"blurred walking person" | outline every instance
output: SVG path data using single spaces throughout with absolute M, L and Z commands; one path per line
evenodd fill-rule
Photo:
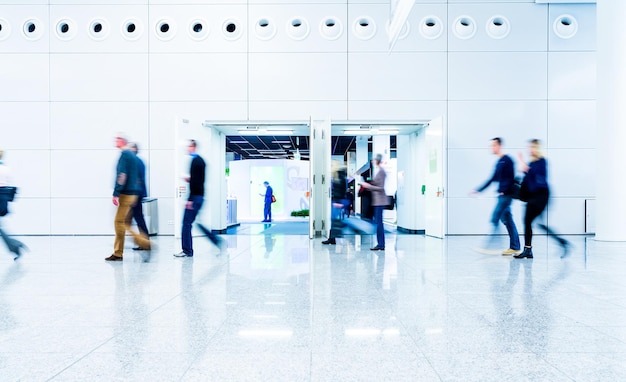
M 3 162 L 4 151 L 0 150 L 0 216 L 6 216 L 9 212 L 8 204 L 13 201 L 17 189 L 13 184 L 10 167 Z M 4 230 L 0 227 L 0 235 L 5 243 L 10 252 L 14 253 L 14 260 L 17 260 L 21 255 L 21 251 L 27 247 L 23 243 L 16 239 L 9 237 Z

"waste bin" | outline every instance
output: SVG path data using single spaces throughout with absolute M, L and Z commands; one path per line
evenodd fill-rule
M 154 236 L 158 234 L 158 209 L 157 198 L 144 198 L 142 201 L 142 206 L 145 220 L 148 231 L 148 236 Z

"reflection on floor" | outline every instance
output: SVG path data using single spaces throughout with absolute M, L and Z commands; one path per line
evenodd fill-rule
M 124 262 L 108 263 L 103 260 L 112 251 L 113 237 L 20 237 L 31 249 L 16 263 L 6 251 L 0 252 L 0 381 L 457 381 L 626 381 L 626 243 L 603 243 L 583 236 L 569 237 L 574 245 L 568 257 L 561 259 L 560 248 L 543 235 L 535 237 L 534 260 L 519 260 L 497 255 L 486 256 L 471 250 L 484 239 L 477 237 L 450 237 L 443 240 L 413 235 L 387 235 L 386 252 L 371 252 L 372 237 L 353 236 L 338 240 L 336 246 L 326 246 L 305 236 L 249 234 L 224 236 L 230 247 L 223 253 L 201 238 L 195 238 L 196 255 L 192 258 L 173 258 L 179 243 L 172 237 L 156 237 L 157 248 L 150 253 L 126 250 Z

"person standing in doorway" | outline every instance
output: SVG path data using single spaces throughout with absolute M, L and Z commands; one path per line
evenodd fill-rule
M 543 213 L 547 206 L 549 198 L 549 186 L 547 180 L 547 162 L 541 151 L 541 146 L 539 140 L 532 139 L 529 146 L 530 162 L 526 164 L 521 153 L 519 155 L 519 160 L 522 167 L 522 171 L 526 174 L 524 180 L 524 199 L 527 201 L 524 219 L 524 248 L 523 252 L 514 256 L 516 258 L 533 258 L 532 245 L 532 239 L 533 235 L 532 226 L 533 221 Z M 563 249 L 563 257 L 567 256 L 570 243 L 553 232 L 547 225 L 542 224 L 539 226 L 543 229 L 559 243 Z
M 137 224 L 137 227 L 142 235 L 149 236 L 149 232 L 144 219 L 142 200 L 147 197 L 146 174 L 146 168 L 144 162 L 138 155 L 138 151 L 139 151 L 137 143 L 132 142 L 128 145 L 130 150 L 134 153 L 137 159 L 138 171 L 138 178 L 140 186 L 140 192 L 138 201 L 135 204 L 132 209 L 133 218 Z M 139 246 L 133 248 L 133 250 L 147 250 Z
M 384 187 L 385 186 L 386 174 L 385 170 L 380 166 L 382 159 L 382 154 L 377 154 L 373 162 L 377 170 L 376 174 L 371 182 L 362 182 L 361 185 L 372 192 L 372 204 L 374 212 L 374 222 L 376 226 L 376 230 L 377 244 L 370 250 L 377 251 L 385 251 L 385 241 L 383 219 L 383 211 L 385 207 L 389 202 Z
M 498 157 L 494 173 L 490 179 L 478 189 L 473 191 L 472 194 L 476 194 L 482 192 L 493 182 L 498 182 L 498 200 L 495 208 L 492 214 L 491 223 L 493 227 L 493 232 L 484 249 L 478 249 L 479 252 L 490 254 L 497 253 L 493 248 L 497 237 L 496 236 L 500 220 L 504 224 L 507 230 L 509 238 L 509 248 L 501 252 L 505 256 L 521 253 L 519 236 L 511 211 L 512 198 L 511 194 L 515 178 L 515 170 L 513 160 L 503 152 L 502 146 L 503 140 L 498 137 L 492 139 L 490 144 L 492 153 Z
M 189 177 L 185 179 L 189 184 L 189 195 L 185 207 L 182 225 L 182 252 L 173 255 L 177 257 L 192 257 L 194 253 L 192 239 L 192 225 L 196 218 L 199 211 L 203 205 L 205 189 L 204 188 L 206 168 L 206 164 L 203 158 L 197 154 L 197 142 L 194 140 L 190 140 L 188 146 L 188 153 L 192 158 L 190 168 Z
M 272 220 L 271 211 L 271 207 L 273 200 L 273 190 L 268 181 L 264 181 L 263 184 L 266 189 L 264 194 L 259 194 L 264 197 L 264 218 L 262 222 L 271 222 Z
M 117 208 L 114 222 L 115 230 L 114 253 L 105 259 L 107 261 L 122 261 L 126 231 L 130 232 L 134 239 L 136 245 L 148 250 L 152 248 L 150 241 L 147 237 L 135 232 L 131 229 L 132 213 L 132 207 L 138 202 L 140 191 L 139 176 L 137 156 L 128 148 L 128 140 L 120 133 L 115 140 L 115 145 L 121 152 L 116 169 L 116 177 L 113 194 L 112 201 Z

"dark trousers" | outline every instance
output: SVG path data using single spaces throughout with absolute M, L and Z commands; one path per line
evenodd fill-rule
M 345 207 L 350 202 L 347 200 L 332 200 L 331 217 L 331 226 L 329 235 L 329 239 L 333 239 L 342 236 L 344 226 L 343 219 L 343 214 Z
M 532 228 L 532 223 L 536 218 L 542 214 L 546 207 L 548 202 L 549 196 L 548 190 L 541 190 L 531 195 L 526 205 L 526 209 L 524 218 L 524 222 L 525 228 L 524 235 L 525 247 L 532 247 L 532 237 L 533 233 Z M 550 233 L 546 226 L 544 226 L 546 230 Z
M 271 221 L 272 217 L 271 216 L 271 201 L 267 202 L 267 200 L 264 204 L 264 221 Z
M 132 212 L 133 216 L 134 219 L 140 232 L 141 233 L 147 236 L 149 235 L 148 229 L 146 225 L 143 213 L 142 202 L 140 197 L 132 208 Z
M 374 206 L 374 223 L 376 224 L 376 228 L 377 246 L 384 248 L 385 246 L 384 226 L 383 223 L 383 214 L 384 206 Z
M 202 206 L 204 200 L 203 196 L 191 196 L 192 205 L 191 209 L 186 208 L 184 213 L 182 227 L 182 249 L 185 254 L 189 255 L 193 255 L 193 251 L 192 236 L 191 231 L 193 222 L 194 222 L 199 211 Z

